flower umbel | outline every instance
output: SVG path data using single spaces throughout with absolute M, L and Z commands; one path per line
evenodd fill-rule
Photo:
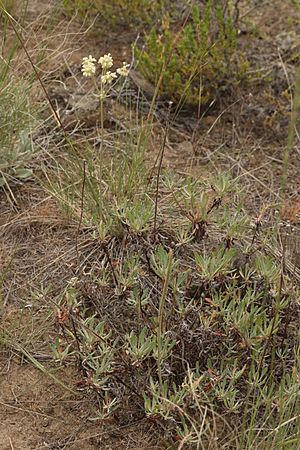
M 95 62 L 96 64 L 96 59 L 90 55 L 88 57 L 84 57 L 82 61 L 82 69 L 83 76 L 88 77 L 90 77 L 94 75 L 96 71 L 96 67 Z
M 117 73 L 122 76 L 127 77 L 129 74 L 129 69 L 130 65 L 125 62 L 123 62 L 123 66 L 117 69 Z
M 114 72 L 106 71 L 108 72 L 101 76 L 101 80 L 102 84 L 108 84 L 112 83 L 113 79 L 117 78 L 117 74 Z
M 100 57 L 98 62 L 104 70 L 110 69 L 113 65 L 113 59 L 110 53 L 109 53 L 105 55 L 101 57 Z

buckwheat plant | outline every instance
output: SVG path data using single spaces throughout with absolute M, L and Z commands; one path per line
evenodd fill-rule
M 129 69 L 130 65 L 124 61 L 122 67 L 117 68 L 115 72 L 113 72 L 110 70 L 113 66 L 114 62 L 110 52 L 100 57 L 98 60 L 91 55 L 83 58 L 82 63 L 82 72 L 84 77 L 95 77 L 97 69 L 97 65 L 99 65 L 101 70 L 100 85 L 97 84 L 97 80 L 94 78 L 95 84 L 96 89 L 99 95 L 100 102 L 107 97 L 109 91 L 113 86 L 113 81 L 118 79 L 118 76 L 123 77 L 127 77 L 129 74 Z
M 122 66 L 118 68 L 113 72 L 110 70 L 114 64 L 113 59 L 110 53 L 108 53 L 100 57 L 98 60 L 91 55 L 82 59 L 82 68 L 81 68 L 83 76 L 89 78 L 93 78 L 95 86 L 100 103 L 100 113 L 101 135 L 100 152 L 102 156 L 104 138 L 103 133 L 104 129 L 103 124 L 104 118 L 104 114 L 103 110 L 104 100 L 109 96 L 109 92 L 118 81 L 120 77 L 127 77 L 129 74 L 129 69 L 130 65 L 124 61 Z M 100 82 L 98 85 L 98 80 L 96 76 L 97 70 L 97 65 L 99 66 L 101 71 L 100 76 Z

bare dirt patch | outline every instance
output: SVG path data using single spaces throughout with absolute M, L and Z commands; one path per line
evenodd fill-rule
M 60 449 L 77 450 L 85 449 L 89 450 L 100 449 L 106 450 L 137 449 L 143 450 L 165 448 L 156 444 L 152 447 L 153 433 L 147 424 L 140 422 L 129 426 L 117 427 L 110 423 L 90 422 L 92 412 L 89 403 L 89 399 L 72 395 L 60 387 L 47 376 L 18 358 L 8 353 L 2 353 L 0 366 L 1 376 L 0 387 L 1 391 L 0 406 L 1 423 L 0 428 L 0 447 L 4 450 L 16 449 L 21 450 L 56 450 Z M 75 375 L 64 370 L 63 376 L 67 382 L 76 381 Z

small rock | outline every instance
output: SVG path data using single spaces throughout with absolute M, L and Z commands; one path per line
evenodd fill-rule
M 44 417 L 42 424 L 43 427 L 48 427 L 50 423 L 50 421 L 48 417 Z

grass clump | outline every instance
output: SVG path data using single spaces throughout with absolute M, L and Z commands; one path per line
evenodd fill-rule
M 237 36 L 236 11 L 230 6 L 231 2 L 227 2 L 226 9 L 218 2 L 209 1 L 202 5 L 194 4 L 183 24 L 179 27 L 173 24 L 169 16 L 164 18 L 161 30 L 155 27 L 145 37 L 145 45 L 142 50 L 136 49 L 139 70 L 149 81 L 158 86 L 160 94 L 165 94 L 172 100 L 178 102 L 186 102 L 192 105 L 205 104 L 214 98 L 218 89 L 222 91 L 232 83 L 236 82 L 245 69 L 240 66 L 238 70 L 233 62 L 236 58 L 237 46 Z
M 32 171 L 28 166 L 34 151 L 31 136 L 32 129 L 36 121 L 35 117 L 36 115 L 30 102 L 29 97 L 31 86 L 27 80 L 20 80 L 14 75 L 13 71 L 14 57 L 18 48 L 19 43 L 16 37 L 8 42 L 9 24 L 10 13 L 18 6 L 24 15 L 27 7 L 27 2 L 22 2 L 18 4 L 13 0 L 7 0 L 0 3 L 0 23 L 3 22 L 3 25 L 0 36 L 0 46 L 3 57 L 0 62 L 0 168 L 0 187 L 7 188 L 10 192 L 9 184 L 17 180 L 23 180 L 28 178 L 32 175 Z

